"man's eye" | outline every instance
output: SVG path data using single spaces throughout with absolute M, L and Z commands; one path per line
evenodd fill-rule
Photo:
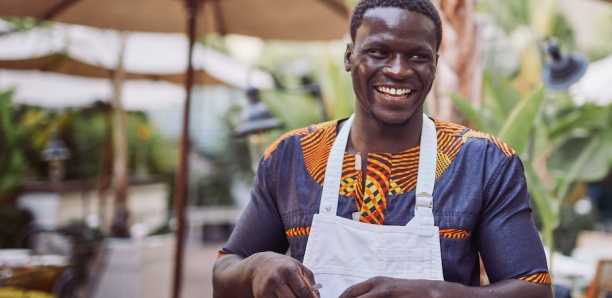
M 428 56 L 424 55 L 420 55 L 416 54 L 418 55 L 413 55 L 412 54 L 411 59 L 415 59 L 424 60 L 428 59 Z
M 375 55 L 382 56 L 387 55 L 387 52 L 386 52 L 382 50 L 372 50 L 369 52 Z

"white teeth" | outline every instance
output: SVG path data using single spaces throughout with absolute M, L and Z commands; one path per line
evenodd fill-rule
M 412 90 L 410 89 L 399 89 L 384 87 L 379 87 L 377 88 L 380 92 L 394 95 L 408 95 L 410 94 Z

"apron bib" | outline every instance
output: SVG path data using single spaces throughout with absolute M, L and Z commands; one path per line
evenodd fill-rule
M 415 217 L 405 226 L 395 226 L 375 225 L 352 220 L 337 216 L 338 196 L 344 154 L 354 115 L 345 122 L 331 149 L 326 170 L 319 212 L 314 216 L 306 249 L 303 264 L 314 273 L 316 282 L 324 285 L 319 291 L 322 298 L 338 297 L 348 287 L 376 276 L 411 279 L 443 280 L 439 233 L 439 228 L 434 224 L 432 195 L 435 181 L 435 176 L 437 141 L 435 123 L 424 114 L 421 138 L 421 146 L 416 191 Z

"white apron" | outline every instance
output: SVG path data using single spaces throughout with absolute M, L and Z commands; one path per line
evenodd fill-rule
M 435 176 L 437 140 L 434 122 L 424 114 L 421 138 L 421 145 L 416 192 L 416 200 L 415 217 L 405 226 L 389 226 L 364 223 L 336 216 L 343 159 L 354 114 L 346 121 L 333 144 L 328 160 L 319 212 L 314 216 L 306 249 L 303 264 L 314 273 L 316 282 L 323 285 L 319 292 L 322 298 L 337 297 L 350 286 L 376 276 L 412 279 L 443 280 L 439 233 L 439 228 L 434 224 L 432 195 L 435 181 Z

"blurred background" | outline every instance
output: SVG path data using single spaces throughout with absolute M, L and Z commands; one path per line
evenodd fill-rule
M 344 71 L 343 56 L 348 40 L 349 17 L 357 0 L 216 0 L 0 0 L 0 297 L 212 297 L 212 265 L 249 199 L 255 169 L 267 146 L 286 131 L 351 115 L 355 103 L 349 74 Z M 428 115 L 493 134 L 514 148 L 522 159 L 531 195 L 534 218 L 547 251 L 557 297 L 612 297 L 612 88 L 612 1 L 606 0 L 432 0 L 442 13 L 444 34 L 435 84 L 425 106 Z

